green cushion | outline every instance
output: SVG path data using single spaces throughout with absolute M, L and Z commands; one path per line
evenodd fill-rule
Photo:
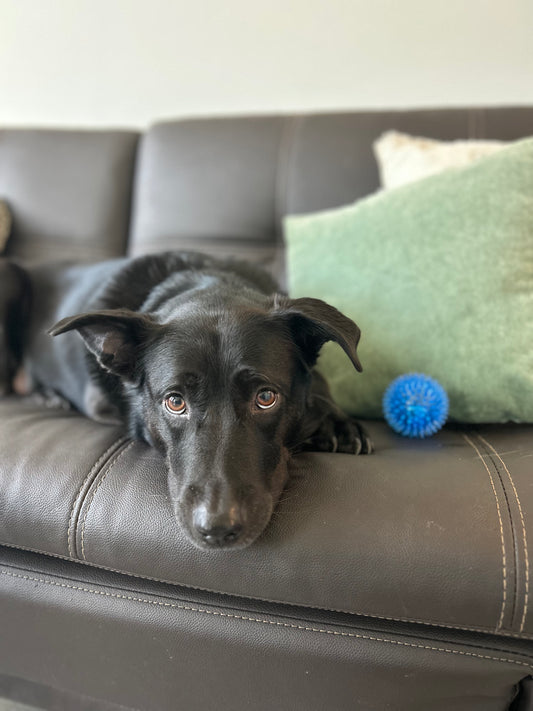
M 314 296 L 331 303 L 356 321 L 363 332 L 359 352 L 365 372 L 357 374 L 338 345 L 327 344 L 319 361 L 338 403 L 348 412 L 363 417 L 382 417 L 381 399 L 390 380 L 405 372 L 423 372 L 439 380 L 450 397 L 450 418 L 466 422 L 533 421 L 533 137 L 510 145 L 500 152 L 461 169 L 453 169 L 385 193 L 379 193 L 346 207 L 305 216 L 286 217 L 285 226 L 288 254 L 288 275 L 291 296 Z

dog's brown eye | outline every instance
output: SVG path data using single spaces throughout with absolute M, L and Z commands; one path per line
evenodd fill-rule
M 256 396 L 255 400 L 256 404 L 259 408 L 264 410 L 272 408 L 277 402 L 278 398 L 278 394 L 272 390 L 266 389 L 260 391 Z
M 166 397 L 164 401 L 164 405 L 168 412 L 172 414 L 180 415 L 185 413 L 187 409 L 186 403 L 184 399 L 180 394 L 176 393 L 172 393 Z

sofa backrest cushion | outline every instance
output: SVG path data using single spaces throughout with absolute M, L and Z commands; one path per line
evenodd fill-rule
M 199 249 L 222 255 L 235 255 L 265 263 L 282 261 L 281 220 L 287 214 L 312 212 L 348 204 L 379 189 L 378 171 L 371 144 L 385 131 L 391 129 L 444 140 L 463 138 L 492 138 L 511 140 L 532 134 L 533 108 L 494 108 L 359 112 L 278 116 L 241 117 L 183 120 L 154 124 L 142 138 L 137 166 L 131 236 L 129 250 L 134 255 L 166 249 Z
M 278 198 L 282 191 L 280 184 L 283 178 L 280 163 L 286 121 L 278 117 L 255 118 L 207 119 L 156 124 L 142 138 L 136 181 L 130 252 L 135 255 L 150 252 L 177 248 L 207 251 L 220 256 L 233 255 L 269 263 L 274 257 L 281 209 Z
M 137 133 L 122 131 L 85 131 L 12 129 L 0 131 L 0 197 L 8 202 L 13 218 L 13 234 L 8 246 L 8 254 L 33 261 L 69 258 L 76 259 L 98 259 L 122 254 L 125 250 L 128 235 L 132 185 L 137 139 Z

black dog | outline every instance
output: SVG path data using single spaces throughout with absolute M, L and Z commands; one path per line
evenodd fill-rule
M 361 368 L 356 352 L 360 331 L 352 321 L 322 301 L 310 298 L 291 299 L 277 292 L 275 282 L 263 271 L 238 261 L 219 261 L 201 254 L 169 252 L 130 260 L 121 259 L 85 266 L 55 265 L 23 269 L 6 260 L 0 261 L 0 392 L 8 392 L 21 363 L 32 388 L 53 390 L 91 418 L 105 422 L 124 421 L 132 438 L 143 439 L 166 456 L 174 511 L 191 542 L 202 548 L 238 548 L 251 544 L 265 528 L 287 480 L 289 454 L 303 448 L 354 453 L 371 453 L 372 445 L 363 428 L 340 411 L 331 400 L 326 383 L 313 369 L 323 343 L 337 341 L 360 372 Z M 48 333 L 62 338 L 49 338 L 44 329 L 59 320 Z

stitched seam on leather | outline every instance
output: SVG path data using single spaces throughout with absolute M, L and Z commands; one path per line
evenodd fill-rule
M 476 451 L 488 474 L 495 499 L 500 529 L 502 552 L 502 566 L 503 588 L 501 611 L 499 619 L 495 629 L 496 632 L 501 629 L 503 621 L 505 610 L 507 595 L 507 576 L 506 555 L 503 525 L 499 501 L 492 475 L 481 453 L 472 440 L 465 434 L 461 435 L 469 445 Z
M 120 445 L 127 438 L 121 437 L 112 443 L 98 459 L 91 468 L 89 472 L 81 485 L 75 498 L 72 507 L 68 525 L 67 534 L 68 549 L 70 557 L 74 558 L 76 557 L 71 544 L 71 531 L 75 512 L 78 507 L 80 501 L 80 497 L 88 481 L 92 478 L 98 476 L 98 470 L 112 450 Z
M 126 600 L 161 607 L 171 608 L 250 622 L 265 624 L 286 628 L 349 638 L 359 639 L 446 653 L 507 663 L 523 666 L 533 669 L 533 663 L 515 660 L 502 657 L 497 657 L 443 647 L 435 647 L 427 645 L 411 643 L 374 636 L 306 626 L 230 613 L 223 612 L 185 605 L 129 596 L 55 582 L 47 579 L 21 575 L 2 570 L 0 573 L 7 576 L 69 589 L 112 598 Z
M 292 173 L 295 139 L 299 128 L 304 120 L 303 116 L 286 117 L 280 140 L 278 154 L 277 169 L 275 179 L 275 197 L 274 214 L 276 235 L 278 236 L 277 243 L 281 245 L 283 241 L 282 236 L 283 230 L 281 224 L 282 220 L 287 208 L 288 198 L 288 192 L 290 185 L 290 177 Z
M 469 139 L 476 138 L 476 117 L 475 110 L 471 109 L 467 112 L 468 135 Z
M 287 152 L 286 147 L 287 139 L 293 119 L 288 117 L 283 120 L 277 153 L 276 168 L 274 179 L 274 233 L 276 237 L 276 247 L 281 241 L 282 228 L 278 226 L 283 210 L 283 205 L 285 202 L 285 197 L 283 193 L 283 189 L 286 185 L 287 159 Z
M 527 612 L 529 595 L 529 564 L 527 538 L 524 516 L 521 504 L 514 481 L 508 468 L 501 456 L 491 444 L 480 435 L 477 436 L 492 450 L 503 466 L 509 478 L 516 500 L 518 506 L 521 524 L 523 539 L 525 563 L 525 583 L 524 606 L 523 613 L 520 625 L 519 632 L 522 632 L 524 628 Z
M 512 512 L 507 489 L 504 482 L 502 472 L 493 455 L 487 449 L 484 445 L 485 453 L 492 463 L 501 485 L 503 492 L 510 523 L 513 549 L 514 572 L 513 581 L 514 579 L 512 602 L 512 607 L 510 617 L 510 627 L 514 627 L 514 621 L 518 603 L 518 583 L 519 555 L 515 522 Z M 477 440 L 482 440 L 481 436 L 476 431 Z
M 90 500 L 88 501 L 82 524 L 81 529 L 81 550 L 83 559 L 86 560 L 85 549 L 85 531 L 88 514 L 97 492 L 109 473 L 126 452 L 129 449 L 136 443 L 133 439 L 128 445 L 122 448 L 111 462 L 92 493 Z
M 211 588 L 207 588 L 134 573 L 79 559 L 75 563 L 92 568 L 114 573 L 131 578 L 219 595 L 223 597 L 235 597 L 257 602 L 261 602 L 292 607 L 338 613 L 379 620 L 421 625 L 453 630 L 485 634 L 494 632 L 494 626 L 484 626 L 470 627 L 458 624 L 454 625 L 437 621 L 403 617 L 394 617 L 378 615 L 359 611 L 327 607 L 318 607 L 301 602 L 289 602 L 280 600 L 248 595 L 240 593 L 231 593 L 218 591 Z M 0 541 L 0 546 L 16 550 L 26 551 L 66 561 L 72 562 L 70 558 L 66 556 L 20 545 L 13 544 Z M 533 635 L 513 633 L 507 630 L 500 630 L 501 637 L 514 638 L 524 640 L 533 640 Z

